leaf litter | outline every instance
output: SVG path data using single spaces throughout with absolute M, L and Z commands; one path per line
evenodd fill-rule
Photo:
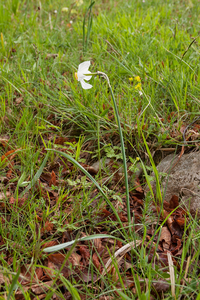
M 53 162 L 48 162 L 33 186 L 21 197 L 16 196 L 16 189 L 20 195 L 25 189 L 24 185 L 20 187 L 12 180 L 16 175 L 15 170 L 18 163 L 17 156 L 19 149 L 8 149 L 8 140 L 1 139 L 1 148 L 7 150 L 1 157 L 1 162 L 5 164 L 5 176 L 1 178 L 0 204 L 2 233 L 11 220 L 12 210 L 23 223 L 23 214 L 28 212 L 28 205 L 30 193 L 36 199 L 42 197 L 45 206 L 48 207 L 49 213 L 45 215 L 43 209 L 38 206 L 35 210 L 35 235 L 38 239 L 37 266 L 31 263 L 31 257 L 36 256 L 36 248 L 31 246 L 33 236 L 27 231 L 26 247 L 14 242 L 13 233 L 8 231 L 7 236 L 0 235 L 1 254 L 5 262 L 12 267 L 15 250 L 21 255 L 28 251 L 26 259 L 21 261 L 19 266 L 20 270 L 19 281 L 24 290 L 30 294 L 32 299 L 38 298 L 43 299 L 51 290 L 54 294 L 54 299 L 60 299 L 58 295 L 61 291 L 64 299 L 72 299 L 71 295 L 62 282 L 62 276 L 71 282 L 93 284 L 97 287 L 92 291 L 97 296 L 104 288 L 106 277 L 111 278 L 116 287 L 120 289 L 120 277 L 124 285 L 133 294 L 137 293 L 135 274 L 137 274 L 141 291 L 146 291 L 148 284 L 148 278 L 142 278 L 143 259 L 139 254 L 143 250 L 144 256 L 155 271 L 154 278 L 151 283 L 150 294 L 158 299 L 171 288 L 171 294 L 175 296 L 174 281 L 174 265 L 179 271 L 181 267 L 180 262 L 183 250 L 185 228 L 189 223 L 189 212 L 179 207 L 179 200 L 177 196 L 173 196 L 169 203 L 164 201 L 162 208 L 158 203 L 151 202 L 149 209 L 144 215 L 146 204 L 145 195 L 137 173 L 134 182 L 134 187 L 130 193 L 130 204 L 131 212 L 134 217 L 132 232 L 138 238 L 128 243 L 120 232 L 116 217 L 101 197 L 98 190 L 94 188 L 90 179 L 84 177 L 83 173 L 64 157 L 55 156 Z M 105 187 L 110 199 L 117 211 L 125 229 L 128 225 L 127 212 L 125 196 L 125 188 L 123 184 L 123 175 L 118 164 L 112 158 L 108 164 L 111 177 L 109 181 L 104 181 Z M 69 145 L 75 142 L 67 138 L 57 137 L 55 141 L 59 151 L 74 154 Z M 74 244 L 54 253 L 44 253 L 43 249 L 75 240 Z M 81 238 L 100 233 L 113 236 L 113 238 L 99 238 L 89 241 L 77 240 L 77 236 Z M 3 270 L 0 272 L 1 290 L 3 292 L 7 283 L 13 277 L 5 274 Z M 99 171 L 94 166 L 81 162 L 79 163 L 93 176 L 97 176 Z M 84 195 L 89 191 L 87 201 L 90 202 L 89 210 L 81 209 Z M 15 294 L 15 299 L 24 299 L 23 293 L 19 289 Z M 40 155 L 39 163 L 44 159 L 46 152 L 43 148 Z M 83 289 L 80 293 L 80 299 L 86 299 Z M 106 178 L 108 174 L 102 168 L 102 176 Z M 186 267 L 188 261 L 187 254 L 184 263 Z M 60 221 L 60 208 L 63 213 Z M 144 223 L 147 229 L 144 236 Z M 7 246 L 7 238 L 10 242 L 10 247 Z M 19 171 L 17 176 L 23 175 Z M 189 279 L 185 278 L 186 285 Z M 117 291 L 113 294 L 117 295 Z

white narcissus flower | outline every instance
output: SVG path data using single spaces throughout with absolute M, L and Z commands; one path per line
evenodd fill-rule
M 92 76 L 87 76 L 87 74 L 91 74 L 92 73 L 88 70 L 90 65 L 90 61 L 86 61 L 80 64 L 79 65 L 77 73 L 75 73 L 75 76 L 78 81 L 80 81 L 81 84 L 83 89 L 88 89 L 92 88 L 92 84 L 91 86 L 90 84 L 85 82 L 85 80 L 88 81 L 90 80 Z

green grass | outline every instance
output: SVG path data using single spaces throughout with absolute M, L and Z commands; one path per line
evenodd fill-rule
M 102 167 L 93 179 L 82 176 L 78 163 L 87 169 L 95 161 L 111 156 L 120 161 L 120 138 L 111 94 L 106 81 L 95 75 L 90 81 L 94 88 L 84 91 L 74 75 L 80 62 L 91 60 L 90 72 L 102 71 L 108 74 L 118 108 L 123 134 L 127 160 L 138 157 L 143 162 L 144 174 L 141 183 L 150 182 L 149 175 L 161 158 L 161 149 L 173 148 L 174 152 L 180 150 L 183 142 L 181 128 L 189 124 L 199 113 L 199 90 L 200 82 L 199 53 L 200 9 L 198 0 L 171 1 L 139 0 L 130 1 L 112 0 L 93 2 L 88 0 L 79 5 L 77 1 L 32 1 L 2 0 L 0 4 L 0 206 L 1 213 L 0 232 L 1 237 L 0 260 L 0 271 L 8 280 L 2 279 L 1 298 L 5 293 L 14 300 L 13 291 L 21 290 L 26 300 L 36 296 L 31 289 L 26 289 L 18 270 L 29 269 L 29 275 L 23 270 L 20 274 L 29 278 L 29 285 L 40 284 L 42 279 L 34 279 L 35 272 L 42 268 L 44 277 L 51 268 L 52 287 L 44 291 L 46 299 L 51 299 L 53 293 L 59 299 L 66 299 L 68 291 L 77 299 L 107 299 L 119 299 L 119 294 L 122 299 L 150 299 L 150 294 L 156 299 L 174 299 L 167 267 L 147 262 L 153 246 L 158 250 L 158 241 L 153 245 L 153 237 L 148 243 L 146 236 L 148 229 L 152 227 L 159 237 L 161 233 L 161 221 L 152 212 L 149 203 L 157 200 L 147 194 L 140 220 L 133 220 L 133 213 L 127 208 L 131 221 L 121 221 L 117 214 L 126 213 L 126 194 L 122 184 L 115 181 L 113 168 Z M 197 283 L 199 271 L 199 234 L 198 221 L 190 216 L 189 223 L 185 224 L 182 251 L 175 266 L 175 289 L 176 299 L 200 299 L 200 289 Z M 108 256 L 112 257 L 115 268 L 103 277 L 91 257 L 95 252 L 103 269 L 106 264 L 103 254 L 99 253 L 97 245 L 91 241 L 86 244 L 91 254 L 86 270 L 77 271 L 73 264 L 69 264 L 72 274 L 76 270 L 78 275 L 65 276 L 65 263 L 74 251 L 79 253 L 77 239 L 85 235 L 107 234 L 113 236 L 113 243 L 107 240 L 103 245 Z M 61 252 L 66 258 L 56 267 L 49 263 L 49 256 L 42 249 L 46 242 L 55 241 L 59 244 L 75 240 L 73 247 Z M 142 240 L 142 246 L 131 249 L 127 255 L 131 264 L 129 272 L 121 268 L 113 257 L 119 247 L 117 243 L 121 240 L 124 246 L 134 240 Z M 166 278 L 170 288 L 160 292 L 150 290 L 155 283 Z M 142 94 L 135 88 L 137 84 L 136 75 L 141 78 Z M 113 212 L 116 216 L 101 217 L 102 210 Z M 54 172 L 58 183 L 49 184 Z M 91 277 L 89 282 L 82 280 L 83 274 Z M 129 189 L 134 193 L 136 188 L 132 182 Z M 159 181 L 157 175 L 158 197 L 160 202 Z M 57 138 L 63 138 L 65 142 L 58 143 Z M 62 11 L 62 7 L 68 7 L 68 11 Z M 8 159 L 2 159 L 7 152 Z M 109 156 L 109 146 L 113 149 Z M 79 162 L 72 165 L 73 159 Z M 128 280 L 132 281 L 131 288 Z

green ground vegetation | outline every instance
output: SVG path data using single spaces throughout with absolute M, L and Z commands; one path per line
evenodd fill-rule
M 128 223 L 121 218 L 98 219 L 102 209 L 119 214 L 132 210 L 121 203 L 126 199 L 124 186 L 116 183 L 113 168 L 103 167 L 94 177 L 103 191 L 99 195 L 93 181 L 80 171 L 78 164 L 67 159 L 67 154 L 88 170 L 89 166 L 101 159 L 111 158 L 117 161 L 121 160 L 120 139 L 111 94 L 106 81 L 95 75 L 89 82 L 94 86 L 89 90 L 84 90 L 74 76 L 79 64 L 84 61 L 91 61 L 90 72 L 102 71 L 106 73 L 109 77 L 119 112 L 124 139 L 127 161 L 132 163 L 132 171 L 136 167 L 138 159 L 143 162 L 145 176 L 139 179 L 142 185 L 149 181 L 149 175 L 163 154 L 180 151 L 183 144 L 183 131 L 199 114 L 200 71 L 199 58 L 200 7 L 198 0 L 118 0 L 88 1 L 50 0 L 40 1 L 0 0 L 0 6 L 0 206 L 1 212 L 0 233 L 1 297 L 7 295 L 7 299 L 17 299 L 17 292 L 26 299 L 40 299 L 30 286 L 49 281 L 41 278 L 35 279 L 35 270 L 43 269 L 43 276 L 51 277 L 52 287 L 43 290 L 44 299 L 72 299 L 200 299 L 200 288 L 198 284 L 199 264 L 199 223 L 189 215 L 182 234 L 182 251 L 174 263 L 175 277 L 173 282 L 166 266 L 161 267 L 149 259 L 153 247 L 158 251 L 159 237 L 154 244 L 146 241 L 147 230 L 153 226 L 155 236 L 159 236 L 167 221 L 153 216 L 150 206 L 157 200 L 148 194 L 143 200 L 140 224 Z M 92 260 L 87 260 L 88 274 L 76 276 L 72 265 L 71 273 L 67 276 L 63 268 L 77 244 L 60 252 L 65 258 L 57 268 L 49 263 L 48 254 L 43 251 L 45 243 L 55 241 L 62 243 L 87 235 L 104 234 L 116 237 L 113 245 L 105 247 L 113 262 L 112 272 L 107 271 L 100 283 L 98 279 L 102 272 Z M 113 257 L 119 243 L 126 244 L 134 240 L 141 241 L 141 245 L 130 250 L 131 263 L 129 279 L 127 273 Z M 199 145 L 197 140 L 188 141 L 188 151 Z M 100 268 L 105 268 L 105 261 L 99 256 Z M 21 275 L 30 279 L 24 286 Z M 130 191 L 134 193 L 135 185 L 130 183 Z M 89 283 L 82 278 L 90 275 Z M 154 286 L 161 281 L 160 290 Z M 95 253 L 90 242 L 90 253 Z M 54 150 L 65 152 L 64 156 Z

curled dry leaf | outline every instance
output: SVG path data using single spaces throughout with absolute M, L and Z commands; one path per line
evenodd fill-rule
M 79 266 L 80 265 L 81 257 L 78 253 L 72 253 L 68 259 L 67 263 L 68 262 L 69 262 L 73 265 L 71 266 Z
M 171 234 L 166 226 L 164 227 L 162 227 L 162 229 L 160 237 L 160 242 L 162 242 L 163 249 L 165 250 L 169 250 L 171 243 Z
M 1 161 L 7 160 L 6 159 L 10 161 L 13 160 L 16 155 L 16 153 L 19 149 L 20 150 L 20 148 L 15 150 L 11 150 L 7 152 L 3 155 L 1 157 Z
M 52 170 L 50 182 L 49 181 L 49 186 L 53 185 L 56 186 L 57 184 L 56 175 L 54 171 Z
M 173 210 L 174 209 L 178 207 L 179 205 L 179 200 L 178 196 L 175 195 L 174 194 L 170 200 L 169 204 L 169 208 Z

